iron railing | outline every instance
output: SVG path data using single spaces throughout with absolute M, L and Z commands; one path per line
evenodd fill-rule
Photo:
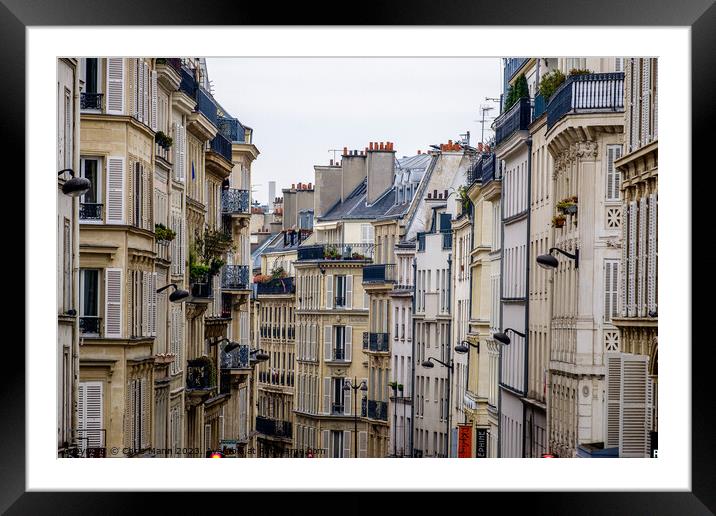
M 232 161 L 232 154 L 231 143 L 225 136 L 218 132 L 215 137 L 211 140 L 210 145 L 211 150 L 219 154 L 225 158 L 229 161 Z
M 335 296 L 334 299 L 334 306 L 337 307 L 341 307 L 345 306 L 346 300 L 347 299 L 343 296 Z
M 442 232 L 442 249 L 446 250 L 447 249 L 452 249 L 452 232 L 453 231 L 450 229 L 440 231 Z
M 99 335 L 101 331 L 101 318 L 97 316 L 81 316 L 79 319 L 79 328 L 81 334 L 86 334 Z
M 288 277 L 286 278 L 279 278 L 263 283 L 257 283 L 257 294 L 261 295 L 290 294 L 295 293 L 294 277 Z
M 222 191 L 222 212 L 226 214 L 248 214 L 250 209 L 249 194 L 249 190 L 228 188 Z
M 220 361 L 221 369 L 246 369 L 250 367 L 250 346 L 247 344 L 240 344 L 239 347 L 227 352 L 222 350 L 220 354 Z
M 190 360 L 187 363 L 186 379 L 187 383 L 186 386 L 187 390 L 206 389 L 211 389 L 216 387 L 216 370 L 208 357 L 203 357 L 202 359 Z
M 389 333 L 385 333 L 363 332 L 363 349 L 367 349 L 368 351 L 379 352 L 389 352 Z
M 505 75 L 508 83 L 512 79 L 517 71 L 527 62 L 529 58 L 507 58 L 505 61 Z
M 256 431 L 261 434 L 269 436 L 288 438 L 292 438 L 292 423 L 289 421 L 278 420 L 262 416 L 256 416 Z
M 217 109 L 216 103 L 208 92 L 202 88 L 199 88 L 196 97 L 197 103 L 196 110 L 204 115 L 214 126 L 218 126 Z
M 343 415 L 344 413 L 344 407 L 343 403 L 339 403 L 333 402 L 331 405 L 331 414 L 338 415 Z
M 96 93 L 82 92 L 80 95 L 80 109 L 85 109 L 102 110 L 102 105 L 103 93 Z
M 534 97 L 534 103 L 532 119 L 533 121 L 537 119 L 542 116 L 545 112 L 546 108 L 546 104 L 545 99 L 542 95 L 539 94 Z
M 395 282 L 396 270 L 396 264 L 378 264 L 376 265 L 365 265 L 363 268 L 363 283 L 374 283 Z
M 529 97 L 523 97 L 514 104 L 509 110 L 498 117 L 494 122 L 495 132 L 495 145 L 499 145 L 503 141 L 510 137 L 515 132 L 519 130 L 526 130 L 531 122 L 531 106 Z
M 483 186 L 487 184 L 493 180 L 497 180 L 501 179 L 496 159 L 496 155 L 493 153 L 488 156 L 487 159 L 483 159 L 482 170 L 482 182 Z
M 245 142 L 245 131 L 243 127 L 236 118 L 218 117 L 218 126 L 220 133 L 232 142 L 236 142 L 240 143 Z
M 193 73 L 189 70 L 185 68 L 181 67 L 181 81 L 179 90 L 185 93 L 194 100 L 196 98 L 197 90 L 198 86 L 194 77 Z
M 212 280 L 212 276 L 205 276 L 205 277 L 194 279 L 190 281 L 191 287 L 191 293 L 193 297 L 198 298 L 213 298 Z
M 610 112 L 624 111 L 624 75 L 621 71 L 612 73 L 603 73 L 572 75 L 563 83 L 551 97 L 546 107 L 548 129 L 569 113 Z
M 359 243 L 347 243 L 345 244 L 322 244 L 299 247 L 297 251 L 297 260 L 365 260 L 372 259 L 373 255 L 373 244 Z
M 103 220 L 103 204 L 99 203 L 80 203 L 79 214 L 80 220 L 92 220 L 99 221 Z
M 225 265 L 222 270 L 221 281 L 222 289 L 231 290 L 246 290 L 250 289 L 250 284 L 249 265 Z
M 345 360 L 346 355 L 344 347 L 337 347 L 333 349 L 333 351 L 332 360 L 339 361 Z
M 181 58 L 164 58 L 164 63 L 173 69 L 179 74 L 181 75 L 182 67 Z
M 368 400 L 368 405 L 367 416 L 368 418 L 386 421 L 388 420 L 388 404 L 387 402 L 372 400 Z

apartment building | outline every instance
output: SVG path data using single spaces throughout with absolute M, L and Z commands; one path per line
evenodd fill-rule
M 607 171 L 607 185 L 613 189 L 607 193 L 621 200 L 621 258 L 616 266 L 613 261 L 605 279 L 605 315 L 618 330 L 607 346 L 607 400 L 605 448 L 617 447 L 619 457 L 653 457 L 658 445 L 658 388 L 658 278 L 658 117 L 657 58 L 624 58 L 625 105 L 624 152 L 621 156 L 613 153 Z M 616 433 L 619 428 L 625 429 L 622 433 Z M 631 384 L 635 389 L 624 389 Z
M 79 377 L 79 320 L 77 315 L 79 307 L 79 212 L 80 202 L 74 184 L 82 185 L 71 179 L 79 176 L 79 137 L 80 103 L 79 60 L 75 58 L 57 59 L 57 104 L 58 108 L 57 127 L 57 169 L 58 173 L 57 188 L 57 279 L 58 338 L 56 354 L 57 368 L 57 448 L 59 457 L 71 456 L 92 447 L 101 446 L 100 436 L 94 431 L 102 427 L 96 425 L 95 414 L 87 411 L 87 397 L 95 395 L 95 388 L 88 392 L 85 384 L 80 392 Z M 81 427 L 85 432 L 76 432 Z
M 552 182 L 554 234 L 549 253 L 535 258 L 544 266 L 552 269 L 552 305 L 547 410 L 549 453 L 561 457 L 605 455 L 605 355 L 618 331 L 607 315 L 613 295 L 605 287 L 618 265 L 620 256 L 621 204 L 615 184 L 608 184 L 608 179 L 614 182 L 613 166 L 614 156 L 622 153 L 624 134 L 624 78 L 621 60 L 612 58 L 586 58 L 582 59 L 559 59 L 553 67 L 563 71 L 567 79 L 545 100 L 546 122 L 545 143 L 554 163 Z
M 469 330 L 466 339 L 469 343 L 467 392 L 463 398 L 468 421 L 472 426 L 474 456 L 478 458 L 498 457 L 499 421 L 499 381 L 502 344 L 492 336 L 501 331 L 500 288 L 501 266 L 501 172 L 495 154 L 485 150 L 468 172 L 467 195 L 472 205 L 472 236 L 470 252 L 470 276 L 471 288 Z

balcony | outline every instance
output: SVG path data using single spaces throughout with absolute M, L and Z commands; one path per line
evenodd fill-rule
M 193 73 L 189 70 L 181 67 L 181 81 L 179 91 L 183 92 L 187 95 L 192 99 L 196 99 L 197 90 L 198 86 L 196 82 Z
M 278 420 L 261 416 L 256 416 L 256 431 L 261 434 L 268 436 L 286 438 L 292 438 L 292 423 L 289 421 Z
M 82 335 L 94 335 L 98 336 L 101 332 L 101 318 L 97 316 L 81 316 L 79 319 L 79 330 Z
M 345 306 L 346 300 L 344 296 L 335 296 L 334 299 L 334 307 L 341 307 Z
M 492 181 L 501 179 L 501 175 L 498 168 L 495 154 L 490 154 L 487 159 L 483 159 L 482 170 L 482 182 L 483 186 Z
M 226 137 L 230 142 L 249 143 L 251 142 L 246 140 L 246 132 L 244 128 L 236 118 L 232 118 L 218 117 L 218 126 L 220 133 Z
M 96 93 L 82 92 L 80 95 L 80 109 L 94 110 L 101 111 L 102 107 L 103 93 Z
M 80 220 L 85 221 L 103 221 L 103 204 L 99 203 L 80 203 L 79 214 Z
M 210 145 L 211 150 L 215 152 L 225 158 L 230 162 L 232 161 L 231 142 L 225 136 L 220 133 L 216 133 L 218 134 L 211 140 Z
M 575 75 L 570 76 L 557 90 L 550 99 L 546 107 L 548 130 L 566 115 L 572 113 L 581 113 L 618 112 L 624 110 L 624 75 L 621 71 L 613 73 L 602 73 Z
M 514 77 L 516 73 L 530 58 L 509 58 L 505 60 L 505 74 L 506 82 L 508 82 Z
M 228 352 L 222 350 L 220 354 L 220 365 L 222 370 L 241 369 L 248 369 L 251 367 L 250 362 L 250 350 L 248 344 L 240 344 L 239 347 Z
M 362 243 L 358 244 L 351 243 L 349 244 L 322 244 L 309 246 L 299 247 L 297 251 L 297 260 L 370 260 L 373 256 L 373 244 L 366 244 Z
M 246 265 L 225 265 L 222 270 L 221 277 L 221 287 L 225 290 L 250 290 L 250 282 L 249 267 Z
M 442 236 L 442 249 L 445 250 L 452 249 L 452 232 L 451 228 L 446 230 L 442 230 L 441 232 Z
M 171 241 L 163 240 L 155 240 L 155 252 L 157 256 L 157 259 L 167 262 L 171 262 Z
M 332 358 L 333 361 L 343 361 L 346 359 L 346 355 L 344 347 L 337 347 L 333 349 Z
M 187 361 L 186 380 L 186 388 L 188 391 L 195 390 L 210 390 L 216 387 L 216 371 L 214 365 L 209 357 L 199 357 L 201 358 Z
M 222 213 L 227 214 L 238 214 L 247 215 L 250 213 L 249 190 L 227 188 L 222 191 Z
M 191 293 L 192 297 L 199 299 L 209 300 L 213 297 L 212 280 L 212 276 L 205 276 L 205 277 L 194 279 L 190 281 Z
M 217 109 L 216 103 L 208 92 L 202 88 L 198 88 L 196 97 L 197 103 L 196 110 L 207 118 L 215 127 L 218 126 Z
M 263 283 L 257 283 L 257 295 L 272 295 L 291 294 L 295 293 L 294 277 L 288 277 L 286 278 L 279 278 Z
M 495 134 L 495 146 L 497 146 L 517 131 L 527 129 L 531 121 L 531 111 L 530 98 L 524 97 L 518 101 L 507 111 L 498 117 L 494 122 Z
M 546 104 L 545 100 L 543 96 L 539 94 L 535 96 L 534 101 L 532 120 L 536 120 L 544 114 L 546 109 Z
M 331 405 L 331 414 L 334 415 L 344 415 L 344 407 L 343 403 L 339 403 L 333 402 Z
M 363 268 L 363 283 L 377 283 L 396 282 L 396 264 L 379 264 L 377 265 L 365 265 Z
M 385 421 L 389 420 L 388 419 L 388 406 L 387 402 L 371 400 L 368 400 L 367 405 L 367 417 L 373 419 Z
M 386 333 L 363 332 L 363 349 L 372 352 L 389 352 L 389 334 Z

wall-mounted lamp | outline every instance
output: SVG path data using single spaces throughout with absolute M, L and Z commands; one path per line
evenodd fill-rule
M 174 287 L 174 291 L 169 295 L 169 301 L 175 303 L 184 301 L 190 295 L 188 291 L 179 289 L 175 283 L 171 283 L 155 291 L 159 293 L 170 287 Z
M 554 247 L 549 250 L 548 254 L 542 255 L 537 256 L 536 260 L 538 265 L 546 269 L 555 269 L 558 265 L 558 261 L 556 257 L 552 255 L 552 251 L 556 251 L 565 256 L 575 261 L 575 268 L 578 268 L 579 264 L 579 249 L 576 249 L 574 254 L 570 253 L 558 248 Z
M 58 171 L 58 176 L 68 172 L 71 178 L 63 184 L 62 188 L 63 194 L 73 197 L 78 197 L 83 195 L 91 189 L 91 183 L 89 179 L 82 177 L 76 177 L 73 170 L 69 168 Z
M 454 349 L 456 353 L 458 353 L 463 354 L 468 352 L 469 351 L 469 347 L 473 347 L 477 349 L 478 353 L 480 348 L 479 345 L 479 341 L 476 345 L 466 340 L 462 341 L 456 345 Z
M 493 338 L 499 342 L 505 345 L 509 345 L 511 341 L 507 334 L 508 331 L 511 331 L 516 334 L 524 338 L 526 337 L 526 334 L 518 331 L 511 328 L 507 328 L 500 332 L 493 334 Z

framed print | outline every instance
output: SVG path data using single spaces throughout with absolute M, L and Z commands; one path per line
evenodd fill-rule
M 691 201 L 691 162 L 708 148 L 714 8 L 710 3 L 671 4 L 455 5 L 454 9 L 362 7 L 338 25 L 321 9 L 295 27 L 295 6 L 268 16 L 257 5 L 127 4 L 100 2 L 92 6 L 6 1 L 2 19 L 8 98 L 5 110 L 8 148 L 25 149 L 27 237 L 25 359 L 8 360 L 3 508 L 12 513 L 51 511 L 61 505 L 93 513 L 101 505 L 125 513 L 143 504 L 125 491 L 341 491 L 359 506 L 374 491 L 516 491 L 514 502 L 548 512 L 708 513 L 714 510 L 713 459 L 704 382 L 711 347 L 691 345 L 691 320 L 705 305 L 690 301 L 689 228 L 707 203 Z M 40 171 L 54 165 L 58 176 L 56 188 Z

